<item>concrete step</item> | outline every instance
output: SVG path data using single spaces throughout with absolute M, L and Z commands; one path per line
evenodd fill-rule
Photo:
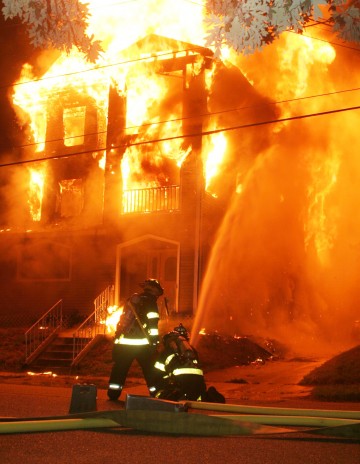
M 73 351 L 54 351 L 50 350 L 52 351 L 47 351 L 41 354 L 37 359 L 40 360 L 54 360 L 54 361 L 63 359 L 66 360 L 72 360 L 73 355 Z
M 50 359 L 52 358 L 46 359 L 40 359 L 38 358 L 31 366 L 31 368 L 42 368 L 47 367 L 45 368 L 56 367 L 69 367 L 71 366 L 72 358 L 70 359 Z
M 65 336 L 59 336 L 38 356 L 30 366 L 31 370 L 38 371 L 42 371 L 49 370 L 53 371 L 58 370 L 62 370 L 65 368 L 70 368 L 73 358 L 73 337 Z M 77 339 L 77 343 L 84 346 L 92 339 L 90 338 Z

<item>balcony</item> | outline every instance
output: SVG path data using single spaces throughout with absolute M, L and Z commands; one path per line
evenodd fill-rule
M 123 190 L 122 214 L 139 213 L 147 213 L 164 211 L 169 212 L 180 210 L 180 185 L 171 185 L 173 186 L 162 187 L 127 190 Z

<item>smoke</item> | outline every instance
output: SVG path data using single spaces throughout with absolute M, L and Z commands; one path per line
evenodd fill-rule
M 360 120 L 359 111 L 350 111 L 271 125 L 267 140 L 268 145 L 263 147 L 239 130 L 236 137 L 246 143 L 238 154 L 240 161 L 232 160 L 231 165 L 236 172 L 242 169 L 241 158 L 243 153 L 255 153 L 254 158 L 248 158 L 247 169 L 242 178 L 241 189 L 233 196 L 215 241 L 201 291 L 199 305 L 193 327 L 193 340 L 195 344 L 200 330 L 213 331 L 229 335 L 251 335 L 277 339 L 300 353 L 330 352 L 353 343 L 351 332 L 354 321 L 359 318 L 358 302 L 360 298 L 359 282 L 360 224 L 357 208 L 360 193 L 359 184 L 360 167 L 355 147 L 359 144 L 357 130 Z M 237 63 L 258 90 L 278 101 L 290 100 L 279 105 L 283 119 L 292 114 L 308 114 L 354 106 L 354 93 L 332 93 L 347 86 L 342 77 L 338 80 L 336 70 L 341 73 L 335 61 L 331 62 L 331 50 L 322 50 L 318 55 L 312 43 L 295 41 L 289 35 L 264 52 L 256 54 L 249 59 L 239 58 Z M 305 96 L 322 94 L 322 97 L 296 100 Z

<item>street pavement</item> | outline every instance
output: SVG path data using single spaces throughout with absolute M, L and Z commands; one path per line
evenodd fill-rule
M 314 436 L 297 431 L 290 433 L 267 435 L 207 437 L 197 436 L 177 436 L 133 431 L 119 427 L 112 429 L 17 433 L 0 435 L 0 462 L 6 464 L 67 464 L 154 463 L 197 464 L 201 463 L 218 464 L 223 463 L 262 464 L 360 464 L 360 440 Z M 295 378 L 301 377 L 306 367 L 277 364 L 269 367 L 252 365 L 245 369 L 237 368 L 209 373 L 206 377 L 207 384 L 215 386 L 228 399 L 226 403 L 283 407 L 359 410 L 359 403 L 315 403 L 307 397 L 309 390 L 295 385 Z M 33 379 L 33 384 L 12 383 L 11 379 L 0 376 L 0 415 L 3 422 L 12 418 L 29 418 L 68 415 L 75 386 L 81 379 L 74 379 L 73 384 L 65 385 L 55 378 L 50 386 L 36 385 L 39 379 Z M 123 409 L 126 395 L 148 395 L 143 379 L 130 379 L 118 403 L 107 401 L 106 388 L 97 388 L 96 409 L 100 411 Z M 289 374 L 284 378 L 284 371 Z

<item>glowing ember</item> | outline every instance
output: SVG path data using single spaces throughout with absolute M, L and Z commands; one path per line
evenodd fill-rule
M 37 373 L 30 371 L 29 372 L 28 370 L 27 375 L 32 376 L 42 376 L 57 377 L 57 374 L 54 373 L 50 371 L 48 371 Z

